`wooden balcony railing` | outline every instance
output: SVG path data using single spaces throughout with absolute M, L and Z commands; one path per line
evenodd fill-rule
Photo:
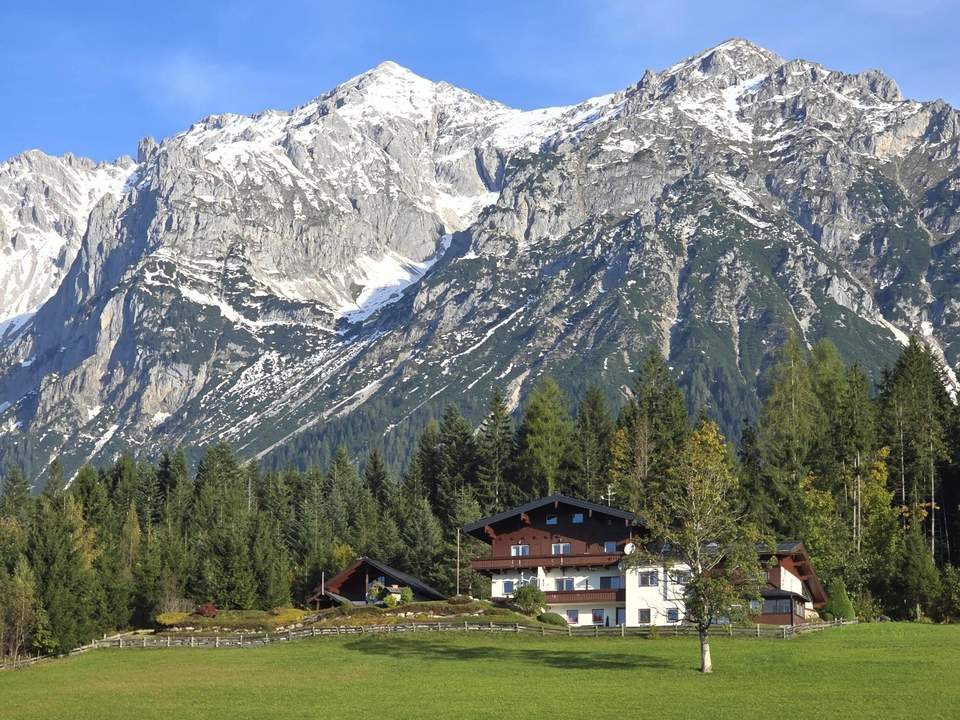
M 575 554 L 542 556 L 490 556 L 473 560 L 470 564 L 472 570 L 479 571 L 510 569 L 534 569 L 540 567 L 549 568 L 605 566 L 615 565 L 621 561 L 623 554 L 618 552 L 605 554 Z
M 625 589 L 591 589 L 589 590 L 557 591 L 545 591 L 545 600 L 547 604 L 579 603 L 580 602 L 625 602 Z

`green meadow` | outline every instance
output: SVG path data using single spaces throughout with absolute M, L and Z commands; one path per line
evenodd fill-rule
M 790 640 L 718 637 L 712 643 L 716 673 L 707 677 L 697 672 L 698 648 L 695 638 L 549 637 L 469 633 L 327 637 L 244 649 L 148 649 L 100 650 L 0 675 L 0 718 L 7 720 L 163 719 L 312 718 L 552 718 L 765 718 L 960 718 L 960 627 L 892 623 L 838 628 Z

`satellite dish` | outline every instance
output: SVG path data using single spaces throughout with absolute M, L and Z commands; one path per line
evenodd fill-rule
M 629 555 L 633 553 L 636 549 L 636 545 L 631 542 L 625 545 L 624 550 L 624 554 Z

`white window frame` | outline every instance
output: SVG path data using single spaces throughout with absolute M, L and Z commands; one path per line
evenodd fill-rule
M 638 623 L 641 625 L 651 625 L 653 616 L 651 608 L 639 608 L 638 611 Z M 646 613 L 646 620 L 643 619 L 643 613 Z
M 584 513 L 580 512 L 576 512 L 571 515 L 571 524 L 583 524 L 585 520 L 583 519 L 585 518 Z
M 593 625 L 604 625 L 606 618 L 606 612 L 604 608 L 591 608 L 591 621 Z M 601 614 L 601 618 L 599 622 L 597 622 L 596 617 L 597 612 Z
M 659 587 L 659 574 L 658 570 L 654 570 L 650 571 L 640 571 L 638 574 L 638 581 L 639 587 Z M 645 582 L 645 580 L 649 581 L 652 577 L 652 582 Z
M 679 608 L 674 607 L 666 609 L 666 619 L 669 624 L 677 623 L 681 622 L 681 617 L 680 613 Z M 677 615 L 675 619 L 670 619 L 673 614 Z
M 577 608 L 568 608 L 565 612 L 565 617 L 569 625 L 579 625 L 579 613 L 581 611 Z
M 511 557 L 526 557 L 530 555 L 530 548 L 529 544 L 516 544 L 511 546 Z
M 604 553 L 611 554 L 617 552 L 617 541 L 608 540 L 603 542 L 603 547 Z
M 554 579 L 554 585 L 555 591 L 560 592 L 573 591 L 575 588 L 575 578 L 567 576 L 565 577 L 559 577 Z M 562 583 L 564 587 L 558 586 Z M 569 588 L 565 586 L 569 584 Z
M 551 554 L 554 556 L 561 556 L 568 555 L 572 554 L 572 547 L 571 543 L 567 542 L 560 542 L 558 543 L 553 543 L 551 546 Z M 567 548 L 566 552 L 562 551 L 563 546 Z M 558 548 L 559 548 L 562 549 L 558 552 Z
M 517 581 L 510 579 L 512 580 L 502 580 L 502 591 L 504 596 L 512 595 L 516 591 Z M 507 591 L 507 586 L 508 582 L 511 588 Z

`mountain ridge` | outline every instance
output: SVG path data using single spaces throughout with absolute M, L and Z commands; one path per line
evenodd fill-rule
M 119 196 L 106 192 L 89 211 L 85 231 L 54 295 L 0 341 L 0 460 L 23 462 L 39 473 L 56 454 L 70 467 L 124 449 L 150 453 L 165 445 L 229 440 L 250 456 L 277 454 L 289 442 L 384 444 L 400 460 L 412 425 L 447 402 L 503 384 L 516 407 L 537 375 L 552 371 L 577 395 L 592 381 L 618 395 L 645 349 L 656 347 L 668 357 L 692 404 L 706 406 L 730 432 L 758 409 L 757 382 L 773 348 L 789 333 L 831 340 L 876 373 L 911 332 L 925 337 L 954 369 L 960 346 L 955 275 L 960 242 L 960 117 L 947 103 L 904 100 L 894 82 L 877 71 L 843 74 L 804 60 L 786 60 L 743 39 L 731 39 L 618 91 L 570 106 L 523 112 L 417 75 L 388 61 L 289 111 L 209 116 L 159 143 L 145 138 Z M 478 415 L 482 403 L 470 400 L 467 414 Z

